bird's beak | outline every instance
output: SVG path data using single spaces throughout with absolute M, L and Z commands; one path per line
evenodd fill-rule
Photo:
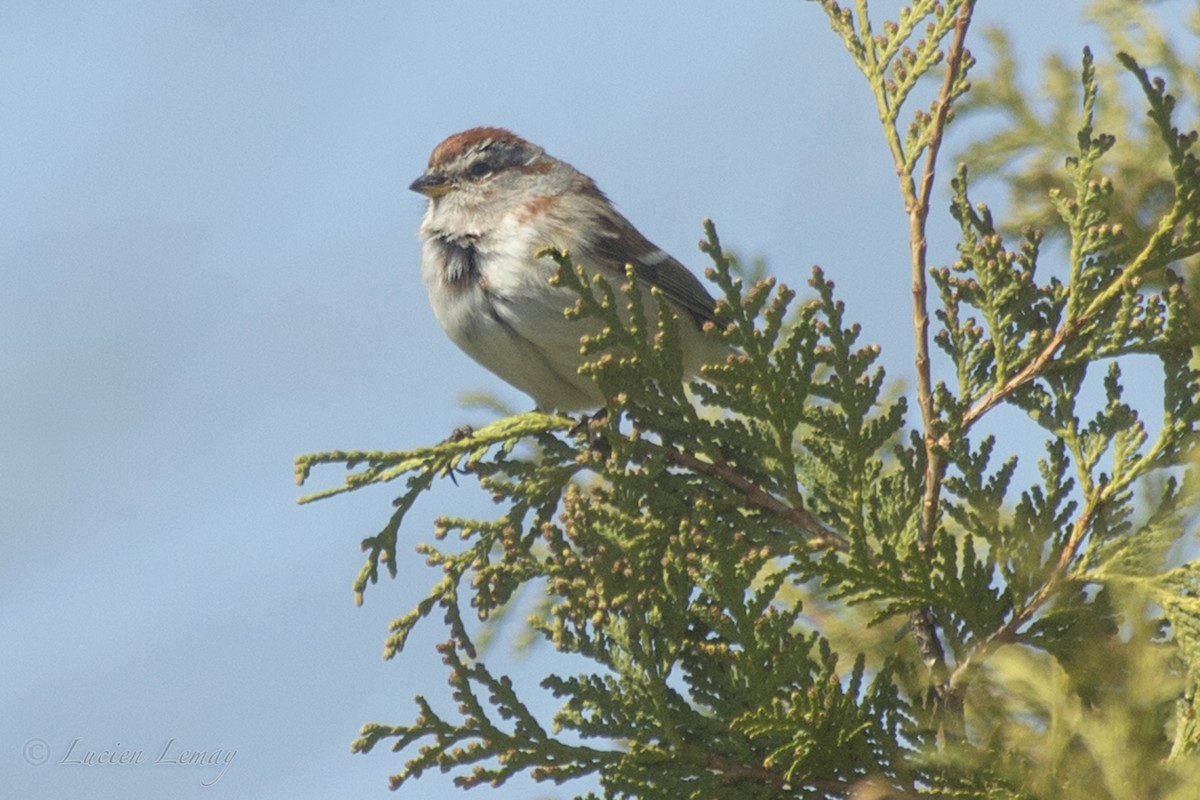
M 427 172 L 411 183 L 409 187 L 412 191 L 420 193 L 428 197 L 433 198 L 440 197 L 449 191 L 450 185 L 444 176 L 437 173 L 429 173 Z

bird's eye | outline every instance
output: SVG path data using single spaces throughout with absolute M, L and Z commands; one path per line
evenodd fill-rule
M 471 166 L 469 171 L 472 176 L 477 178 L 485 176 L 492 172 L 492 165 L 486 161 L 478 161 Z

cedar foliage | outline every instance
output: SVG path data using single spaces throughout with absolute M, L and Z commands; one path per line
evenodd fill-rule
M 945 266 L 926 264 L 925 230 L 943 131 L 969 90 L 971 0 L 916 1 L 893 21 L 877 23 L 863 0 L 846 9 L 828 0 L 821 5 L 874 95 L 911 226 L 915 397 L 896 396 L 829 277 L 814 268 L 807 300 L 770 278 L 747 283 L 708 222 L 703 243 L 728 327 L 709 331 L 736 353 L 684 392 L 674 320 L 666 303 L 644 309 L 640 293 L 606 282 L 558 251 L 559 279 L 580 294 L 572 315 L 599 320 L 601 333 L 582 341 L 589 373 L 609 398 L 605 414 L 578 421 L 537 412 L 508 416 L 437 444 L 399 452 L 326 452 L 296 459 L 300 483 L 320 464 L 345 464 L 346 481 L 303 500 L 404 480 L 389 522 L 362 543 L 368 559 L 354 586 L 359 602 L 381 570 L 412 569 L 397 551 L 404 516 L 437 478 L 470 476 L 498 501 L 495 519 L 444 517 L 418 551 L 442 573 L 424 601 L 392 623 L 386 655 L 400 654 L 414 625 L 444 621 L 447 639 L 440 647 L 458 709 L 437 708 L 421 695 L 408 723 L 364 725 L 356 751 L 387 743 L 406 757 L 394 788 L 435 769 L 453 772 L 460 786 L 498 785 L 520 772 L 555 784 L 590 775 L 604 798 L 781 798 L 950 796 L 980 798 L 1191 798 L 1199 796 L 1200 562 L 1186 558 L 1200 490 L 1195 464 L 1200 391 L 1195 334 L 1181 269 L 1200 251 L 1200 176 L 1193 132 L 1180 132 L 1176 98 L 1128 53 L 1117 56 L 1123 74 L 1139 90 L 1155 140 L 1153 164 L 1112 163 L 1116 138 L 1098 124 L 1097 108 L 1117 73 L 1085 52 L 1075 80 L 1073 138 L 1040 186 L 1035 178 L 1064 122 L 1023 133 L 1016 123 L 998 136 L 1043 158 L 985 162 L 1019 197 L 1039 196 L 1022 228 L 1007 227 L 972 197 L 967 166 L 957 169 L 950 212 L 960 231 L 957 255 Z M 558 651 L 586 659 L 592 668 L 564 675 L 548 658 L 542 687 L 560 701 L 552 720 L 534 715 L 507 676 L 492 671 L 472 635 L 511 608 L 523 588 L 539 594 L 526 624 Z M 1026 416 L 1042 435 L 1036 474 L 1019 478 L 1031 442 L 977 433 L 977 423 L 1002 406 Z M 1015 88 L 1009 60 L 978 101 L 1022 119 L 1035 113 Z M 1162 389 L 1127 397 L 1121 369 L 1131 358 L 1155 360 Z M 924 108 L 909 109 L 934 84 L 936 95 Z M 1142 201 L 1150 180 L 1158 187 L 1153 205 Z M 932 359 L 951 380 L 932 380 Z

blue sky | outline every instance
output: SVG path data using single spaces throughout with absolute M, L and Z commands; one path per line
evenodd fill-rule
M 0 8 L 0 619 L 0 785 L 19 798 L 265 798 L 382 797 L 403 759 L 385 750 L 353 757 L 348 748 L 363 721 L 408 722 L 415 692 L 445 698 L 444 674 L 431 646 L 443 636 L 435 624 L 418 631 L 400 660 L 381 660 L 387 621 L 410 608 L 436 578 L 415 555 L 355 608 L 350 586 L 363 560 L 357 542 L 384 523 L 392 495 L 380 490 L 298 508 L 290 463 L 298 453 L 333 448 L 401 449 L 441 440 L 454 426 L 489 418 L 455 400 L 468 391 L 489 389 L 519 409 L 532 405 L 456 351 L 432 319 L 419 278 L 416 230 L 423 200 L 406 190 L 438 140 L 477 123 L 507 126 L 588 173 L 651 239 L 700 272 L 700 219 L 712 216 L 726 244 L 746 256 L 766 256 L 779 279 L 802 287 L 812 264 L 821 263 L 895 377 L 911 375 L 906 226 L 869 95 L 815 3 L 612 3 L 188 3 L 10 3 Z M 1054 47 L 1072 58 L 1098 35 L 1078 23 L 1078 1 L 981 3 L 978 24 L 1021 25 L 1020 52 L 1032 57 Z M 437 514 L 488 515 L 491 505 L 470 487 L 446 484 L 418 505 L 402 535 L 411 545 L 426 537 Z M 62 763 L 74 751 L 142 750 L 143 764 L 88 767 Z M 546 648 L 515 656 L 500 646 L 495 663 L 528 680 L 554 658 Z M 163 764 L 183 750 L 237 751 L 226 769 Z M 569 796 L 565 791 L 516 781 L 490 797 Z M 936 224 L 931 261 L 953 258 L 945 215 Z M 441 795 L 449 778 L 432 774 L 400 795 Z M 329 469 L 315 475 L 313 487 L 338 481 Z

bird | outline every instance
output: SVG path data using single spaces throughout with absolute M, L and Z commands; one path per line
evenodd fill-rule
M 606 399 L 592 378 L 578 371 L 586 359 L 580 352 L 581 335 L 596 331 L 563 313 L 579 299 L 574 289 L 551 284 L 558 264 L 541 254 L 548 246 L 567 252 L 574 262 L 620 286 L 626 280 L 626 264 L 631 265 L 634 282 L 644 292 L 645 308 L 655 309 L 649 290 L 656 287 L 677 317 L 684 377 L 696 376 L 703 364 L 721 362 L 730 348 L 703 332 L 706 323 L 723 325 L 716 302 L 700 280 L 677 260 L 651 242 L 619 212 L 590 177 L 509 130 L 497 127 L 476 127 L 449 136 L 433 149 L 424 172 L 408 187 L 428 199 L 419 228 L 421 274 L 434 315 L 451 340 L 471 358 L 509 384 L 532 397 L 539 410 L 567 413 L 602 408 Z

